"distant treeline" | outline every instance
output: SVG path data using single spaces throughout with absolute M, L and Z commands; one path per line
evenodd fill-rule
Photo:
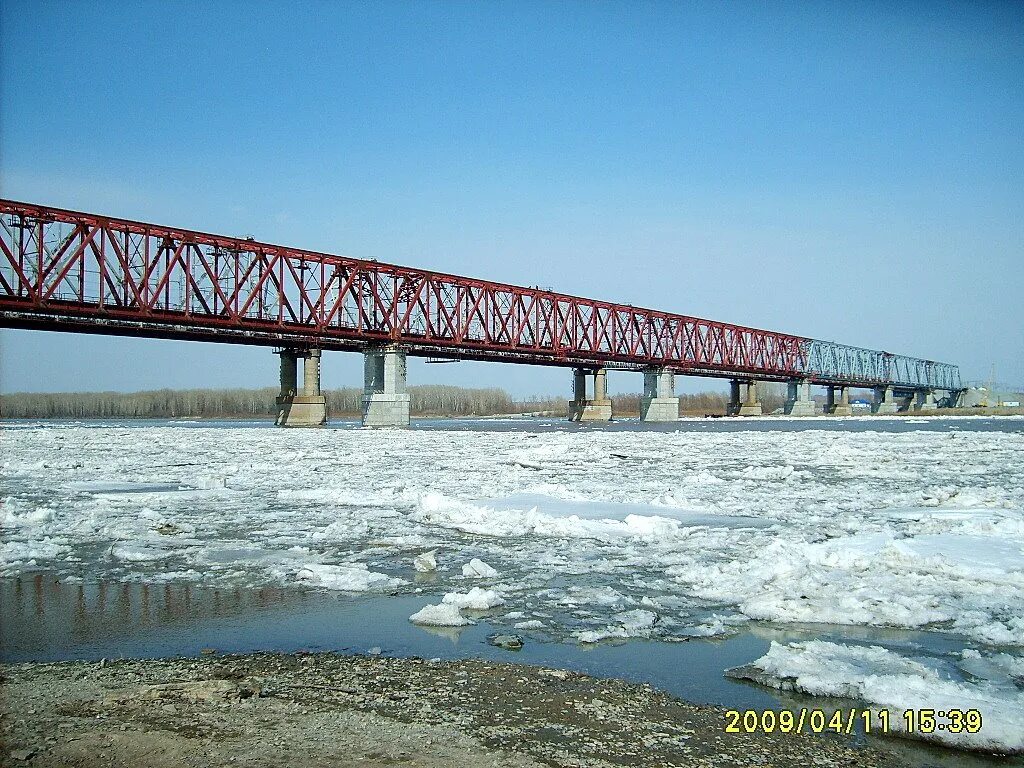
M 216 389 L 162 390 L 134 392 L 11 393 L 0 396 L 0 418 L 98 419 L 195 418 L 271 418 L 276 415 L 278 388 L 240 389 Z M 465 388 L 453 386 L 427 385 L 410 387 L 412 414 L 417 415 L 458 416 L 548 412 L 558 414 L 565 412 L 568 396 L 515 400 L 506 392 L 497 388 Z M 680 410 L 682 414 L 724 414 L 728 397 L 722 393 L 680 394 Z M 330 416 L 335 417 L 360 414 L 363 390 L 355 388 L 324 390 Z M 638 414 L 641 394 L 613 394 L 615 414 L 624 416 Z M 766 413 L 779 406 L 782 398 L 774 393 L 766 393 L 762 397 Z
M 691 394 L 679 394 L 680 408 L 680 415 L 720 415 L 726 413 L 729 397 L 726 393 L 710 392 Z M 762 384 L 758 389 L 760 402 L 765 413 L 769 413 L 783 406 L 785 399 L 784 389 L 773 385 Z M 625 393 L 612 395 L 614 414 L 623 416 L 638 415 L 642 395 L 638 393 Z
M 12 393 L 0 396 L 0 416 L 7 418 L 96 418 L 100 419 L 173 418 L 211 418 L 215 417 L 252 418 L 273 417 L 277 412 L 276 398 L 279 393 L 277 388 L 254 389 L 214 389 L 162 390 L 135 392 Z M 547 403 L 517 403 L 503 390 L 430 385 L 410 387 L 412 413 L 419 415 L 482 415 L 515 413 L 525 409 L 543 410 Z M 363 389 L 345 388 L 324 391 L 329 413 L 336 416 L 361 413 Z

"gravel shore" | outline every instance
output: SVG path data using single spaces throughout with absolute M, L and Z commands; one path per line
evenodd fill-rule
M 514 768 L 541 766 L 895 766 L 891 757 L 870 749 L 854 749 L 837 739 L 818 736 L 725 734 L 722 708 L 686 704 L 648 686 L 551 669 L 476 661 L 434 661 L 326 654 L 268 654 L 171 659 L 3 665 L 0 686 L 0 735 L 4 766 L 291 766 L 496 766 Z

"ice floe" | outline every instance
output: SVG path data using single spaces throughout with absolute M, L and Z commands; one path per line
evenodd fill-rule
M 394 587 L 405 582 L 400 579 L 390 577 L 385 574 L 371 571 L 362 563 L 337 565 L 310 563 L 301 568 L 295 575 L 296 581 L 312 584 L 328 589 L 357 592 Z
M 448 593 L 443 597 L 443 603 L 458 606 L 459 608 L 484 611 L 505 603 L 505 601 L 497 591 L 478 587 L 474 587 L 467 593 L 456 592 Z
M 487 563 L 477 558 L 473 558 L 470 562 L 462 566 L 462 570 L 463 576 L 473 578 L 493 578 L 498 576 L 498 571 Z
M 413 564 L 416 571 L 424 573 L 435 571 L 437 568 L 437 560 L 436 558 L 437 550 L 432 550 L 419 554 L 414 559 Z
M 622 639 L 634 637 L 650 637 L 658 618 L 654 612 L 643 609 L 635 609 L 617 614 L 613 617 L 615 623 L 607 626 L 602 629 L 581 631 L 577 633 L 577 639 L 583 643 L 594 643 L 609 639 Z
M 461 614 L 460 606 L 450 603 L 443 603 L 438 605 L 427 605 L 410 617 L 411 622 L 425 626 L 454 627 L 471 625 L 475 622 Z
M 514 623 L 514 628 L 519 629 L 527 629 L 532 630 L 541 629 L 546 626 L 543 621 L 536 619 L 522 621 Z
M 171 552 L 165 549 L 128 543 L 119 543 L 113 545 L 110 550 L 110 556 L 118 560 L 130 562 L 146 562 L 159 560 L 171 556 Z
M 854 646 L 821 641 L 808 641 L 783 645 L 773 642 L 768 653 L 749 665 L 730 671 L 731 676 L 747 678 L 768 686 L 820 696 L 846 698 L 890 711 L 889 723 L 893 729 L 907 731 L 904 711 L 929 709 L 938 712 L 977 710 L 982 714 L 982 727 L 975 734 L 963 729 L 936 728 L 930 734 L 917 727 L 909 736 L 974 749 L 1010 753 L 1024 751 L 1024 692 L 1013 681 L 1024 669 L 1021 659 L 1001 654 L 986 658 L 974 650 L 965 651 L 962 669 L 975 677 L 974 682 L 954 678 L 937 664 L 924 659 L 909 658 L 879 646 Z M 936 715 L 943 726 L 948 725 L 948 715 Z

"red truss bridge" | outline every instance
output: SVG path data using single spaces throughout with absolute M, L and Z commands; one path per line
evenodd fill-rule
M 674 374 L 732 378 L 740 386 L 763 380 L 823 385 L 845 392 L 846 387 L 873 387 L 907 393 L 956 393 L 962 388 L 958 368 L 954 365 L 688 316 L 389 264 L 321 253 L 255 241 L 0 199 L 0 324 L 13 327 L 265 345 L 282 349 L 282 392 L 286 384 L 285 358 L 318 358 L 320 350 L 357 350 L 381 356 L 391 351 L 435 358 L 488 360 L 572 367 L 581 375 L 594 375 L 610 367 Z

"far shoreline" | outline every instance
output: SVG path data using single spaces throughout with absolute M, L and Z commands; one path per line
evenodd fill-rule
M 839 416 L 821 413 L 813 416 L 792 416 L 782 413 L 767 413 L 756 416 L 728 416 L 724 414 L 691 412 L 679 414 L 678 421 L 708 420 L 724 420 L 735 423 L 770 420 L 792 420 L 811 422 L 815 420 L 873 419 L 884 420 L 950 418 L 999 418 L 1024 416 L 1024 407 L 1006 407 L 1002 408 L 969 408 L 941 409 L 925 412 L 910 411 L 887 414 L 874 414 L 867 411 L 846 416 Z M 7 416 L 0 414 L 0 424 L 37 421 L 54 423 L 82 421 L 99 422 L 248 422 L 273 423 L 276 417 L 267 414 L 247 415 L 147 416 Z M 414 421 L 466 421 L 524 419 L 544 419 L 569 420 L 565 414 L 548 411 L 486 414 L 415 414 L 410 417 Z M 329 414 L 329 421 L 358 421 L 362 415 L 359 411 Z M 639 412 L 614 413 L 611 421 L 639 419 Z M 589 422 L 596 426 L 602 422 Z

